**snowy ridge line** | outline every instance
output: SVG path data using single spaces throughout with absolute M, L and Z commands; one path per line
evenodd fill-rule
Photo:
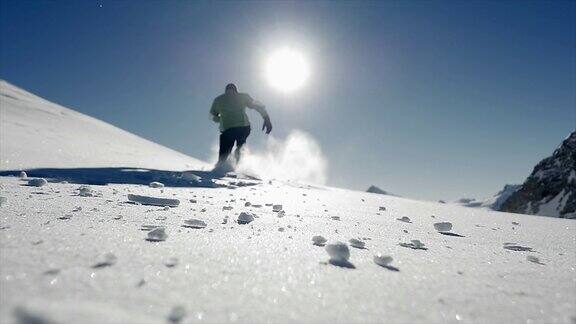
M 170 170 L 207 169 L 208 165 L 204 162 L 143 138 L 100 120 L 48 101 L 12 85 L 5 81 L 0 81 L 0 98 L 2 106 L 2 116 L 0 123 L 2 155 L 0 162 L 0 170 L 10 170 L 55 167 L 81 167 L 89 165 L 100 167 L 108 166 L 143 167 Z

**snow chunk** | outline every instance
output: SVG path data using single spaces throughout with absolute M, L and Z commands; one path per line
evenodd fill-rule
M 207 226 L 206 222 L 203 221 L 198 219 L 189 219 L 184 221 L 185 224 L 182 226 L 187 227 L 197 229 L 205 228 Z
M 386 256 L 379 254 L 378 254 L 373 257 L 373 262 L 382 267 L 392 271 L 399 271 L 399 269 L 389 264 L 394 260 L 391 256 Z
M 336 244 L 328 244 L 325 248 L 330 257 L 330 260 L 340 262 L 346 262 L 349 260 L 350 256 L 350 252 L 348 247 L 345 243 L 339 242 L 334 243 Z
M 526 260 L 527 258 L 527 261 L 538 264 L 543 265 L 545 264 L 543 263 L 542 263 L 538 257 L 531 255 L 527 255 Z
M 117 257 L 111 252 L 107 252 L 109 253 L 104 254 L 99 257 L 97 262 L 91 267 L 93 268 L 99 268 L 106 267 L 114 265 L 117 261 Z
M 397 218 L 397 220 L 408 223 L 412 223 L 409 217 L 404 216 L 400 218 Z
M 168 236 L 166 233 L 164 228 L 160 227 L 157 228 L 149 232 L 148 233 L 146 240 L 148 241 L 155 242 L 165 241 L 166 240 Z
M 532 248 L 528 247 L 526 247 L 518 245 L 509 244 L 505 244 L 504 246 L 504 250 L 505 249 L 513 251 L 524 251 L 533 252 Z
M 384 256 L 380 254 L 376 255 L 375 255 L 373 259 L 375 263 L 381 266 L 388 266 L 393 260 L 394 259 L 390 256 Z
M 365 242 L 359 240 L 354 238 L 353 238 L 349 240 L 350 245 L 353 247 L 361 249 L 365 249 Z
M 313 236 L 312 240 L 314 245 L 320 246 L 324 246 L 327 241 L 327 239 L 322 236 Z
M 253 221 L 254 219 L 254 214 L 243 212 L 239 215 L 237 222 L 239 223 L 237 224 L 247 224 Z
M 400 246 L 418 250 L 427 250 L 424 243 L 423 243 L 419 240 L 411 240 L 411 243 L 399 243 Z
M 78 195 L 84 197 L 91 197 L 95 195 L 92 189 L 88 186 L 81 186 L 77 189 L 78 191 Z
M 183 306 L 177 306 L 173 308 L 172 309 L 167 318 L 168 322 L 173 323 L 179 323 L 183 320 L 186 315 L 186 312 Z
M 42 178 L 34 178 L 28 180 L 28 185 L 30 186 L 41 187 L 47 184 L 48 183 L 46 179 Z
M 178 263 L 179 262 L 178 258 L 174 257 L 170 257 L 172 258 L 168 258 L 164 263 L 165 266 L 169 268 L 175 267 Z
M 149 187 L 154 188 L 163 188 L 166 186 L 163 183 L 155 181 L 154 181 L 150 183 L 149 182 Z
M 145 205 L 162 206 L 177 207 L 180 203 L 181 202 L 177 199 L 160 198 L 147 196 L 138 195 L 132 194 L 128 194 L 128 197 L 129 201 L 139 203 Z
M 23 179 L 27 179 L 28 177 L 27 173 L 25 171 L 21 171 L 19 175 L 19 178 Z
M 273 212 L 280 212 L 283 208 L 283 206 L 281 205 L 273 205 Z
M 448 222 L 437 222 L 439 223 L 434 223 L 434 228 L 439 232 L 447 232 L 451 231 L 452 227 L 452 223 Z
M 73 215 L 67 214 L 66 215 L 58 217 L 58 219 L 63 220 L 69 220 L 73 217 L 71 216 Z
M 141 225 L 140 230 L 145 231 L 150 231 L 155 229 L 158 228 L 165 227 L 161 225 L 146 224 L 142 224 L 144 225 Z

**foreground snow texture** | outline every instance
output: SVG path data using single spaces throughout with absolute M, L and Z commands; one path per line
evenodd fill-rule
M 14 177 L 0 177 L 3 198 L 0 223 L 0 323 L 17 323 L 36 318 L 51 323 L 165 323 L 180 318 L 183 323 L 245 322 L 250 323 L 280 322 L 355 323 L 373 322 L 406 323 L 422 322 L 543 323 L 571 323 L 576 315 L 576 256 L 574 252 L 576 221 L 492 212 L 443 204 L 420 202 L 389 196 L 280 182 L 261 182 L 255 186 L 235 188 L 151 188 L 146 185 L 127 185 L 89 186 L 96 195 L 78 196 L 78 185 L 51 182 L 41 187 L 27 186 L 27 180 Z M 129 201 L 128 194 L 150 197 L 179 199 L 180 205 L 170 208 L 135 204 Z M 345 242 L 351 256 L 333 260 L 339 253 L 325 249 L 336 242 Z M 433 224 L 451 222 L 451 230 L 463 237 L 442 235 Z M 398 244 L 420 239 L 427 249 L 411 249 Z M 253 215 L 254 220 L 244 225 L 237 224 L 241 212 Z M 282 205 L 283 217 L 274 211 L 274 205 Z M 412 223 L 396 221 L 408 214 Z M 327 247 L 319 236 L 327 238 Z M 366 244 L 357 249 L 358 241 Z

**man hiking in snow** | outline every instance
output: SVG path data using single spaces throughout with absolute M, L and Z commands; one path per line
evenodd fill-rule
M 240 157 L 240 151 L 250 133 L 250 123 L 246 111 L 246 107 L 257 110 L 265 121 L 262 128 L 268 135 L 271 131 L 272 127 L 270 119 L 264 105 L 254 100 L 247 93 L 239 93 L 235 85 L 231 83 L 225 87 L 225 93 L 215 98 L 211 107 L 210 112 L 213 121 L 220 124 L 219 157 L 215 170 L 228 171 L 232 168 L 226 161 L 236 143 L 235 158 L 237 164 Z

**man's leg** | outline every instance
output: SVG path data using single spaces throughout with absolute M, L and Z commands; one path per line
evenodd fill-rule
M 225 131 L 220 134 L 220 139 L 219 154 L 218 165 L 225 163 L 233 148 L 235 139 L 233 135 L 232 129 L 230 129 Z
M 249 137 L 250 131 L 250 126 L 245 126 L 247 127 L 242 127 L 238 129 L 238 131 L 236 135 L 236 148 L 235 153 L 236 163 L 239 163 L 240 159 L 240 155 L 242 147 L 246 142 L 248 135 Z

